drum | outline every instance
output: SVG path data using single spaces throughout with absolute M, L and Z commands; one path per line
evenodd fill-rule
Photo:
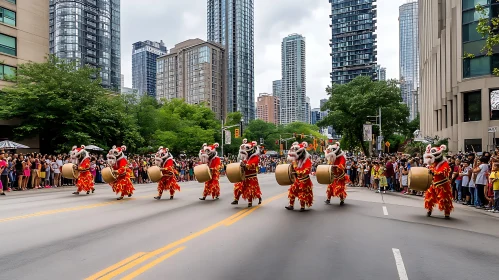
M 431 185 L 433 178 L 434 177 L 430 174 L 428 169 L 424 167 L 411 167 L 408 177 L 408 186 L 411 190 L 420 191 L 426 191 Z
M 331 169 L 331 165 L 318 165 L 316 171 L 316 177 L 319 184 L 324 184 L 328 185 L 332 183 L 333 181 L 333 174 Z
M 105 182 L 109 184 L 115 182 L 117 178 L 115 177 L 117 176 L 113 173 L 113 169 L 109 167 L 105 167 L 107 168 L 102 169 L 101 174 L 104 181 Z
M 159 166 L 150 166 L 147 171 L 149 179 L 153 182 L 159 182 L 163 176 L 162 172 L 161 171 Z
M 67 163 L 63 165 L 62 170 L 62 175 L 64 178 L 71 179 L 77 179 L 79 175 L 79 172 L 73 168 L 76 166 L 72 163 Z
M 287 186 L 291 185 L 294 181 L 294 176 L 292 173 L 292 169 L 290 164 L 279 164 L 281 165 L 277 165 L 275 172 L 276 180 L 279 185 L 283 186 Z
M 226 171 L 228 180 L 232 183 L 235 183 L 242 182 L 245 178 L 244 172 L 240 164 L 241 163 L 232 163 L 228 165 L 227 164 Z
M 207 164 L 202 164 L 194 167 L 194 173 L 197 181 L 201 183 L 203 183 L 212 179 L 211 171 Z

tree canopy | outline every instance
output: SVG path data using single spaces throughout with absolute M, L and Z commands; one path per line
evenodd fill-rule
M 363 126 L 369 120 L 374 121 L 373 116 L 378 116 L 379 107 L 381 108 L 382 132 L 386 140 L 391 135 L 396 132 L 404 131 L 408 126 L 408 121 L 409 111 L 406 105 L 402 103 L 400 90 L 395 81 L 372 81 L 370 77 L 363 76 L 359 76 L 347 84 L 340 85 L 336 84 L 326 89 L 329 98 L 323 109 L 327 109 L 331 111 L 325 118 L 318 123 L 319 126 L 324 127 L 332 125 L 338 133 L 342 135 L 342 142 L 343 148 L 352 150 L 356 147 L 361 147 L 365 154 L 369 154 L 367 151 L 367 146 L 363 139 Z M 373 125 L 373 133 L 379 133 L 379 129 Z

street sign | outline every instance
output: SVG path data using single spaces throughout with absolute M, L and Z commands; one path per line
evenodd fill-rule
M 264 144 L 264 139 L 262 138 L 260 138 L 260 144 Z
M 363 135 L 364 141 L 371 141 L 372 139 L 372 125 L 366 124 L 363 127 Z
M 382 145 L 384 138 L 383 140 L 383 136 L 378 136 L 377 139 L 377 149 L 378 151 L 382 151 L 383 150 Z
M 386 147 L 390 147 L 390 143 L 387 141 L 385 144 Z
M 225 144 L 226 144 L 230 145 L 231 143 L 231 132 L 230 130 L 226 130 L 225 133 Z

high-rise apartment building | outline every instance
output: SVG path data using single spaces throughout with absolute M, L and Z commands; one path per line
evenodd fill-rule
M 281 90 L 282 86 L 281 87 L 282 81 L 280 80 L 275 80 L 277 81 L 273 81 L 272 94 L 275 96 L 280 97 Z
M 331 4 L 331 19 L 332 37 L 330 45 L 332 49 L 332 67 L 331 78 L 333 83 L 342 84 L 349 82 L 359 75 L 365 75 L 375 78 L 375 69 L 377 60 L 376 41 L 376 36 L 374 33 L 376 29 L 376 0 L 328 0 Z
M 45 61 L 49 51 L 49 0 L 25 1 L 0 1 L 1 16 L 2 24 L 0 24 L 0 89 L 14 84 L 7 80 L 14 75 L 17 68 L 20 64 L 31 62 L 41 63 Z M 14 120 L 0 120 L 0 139 L 14 139 L 15 134 L 13 128 L 19 123 Z M 31 139 L 26 139 L 17 141 L 32 148 L 27 150 L 21 149 L 16 152 L 39 151 L 40 143 L 38 137 Z
M 306 97 L 306 120 L 305 122 L 309 124 L 311 123 L 311 111 L 312 111 L 311 107 L 310 98 L 308 97 Z
M 307 110 L 308 110 L 306 91 L 306 71 L 305 38 L 298 34 L 293 34 L 284 38 L 281 45 L 281 62 L 282 74 L 280 100 L 280 115 L 279 119 L 281 124 L 286 124 L 298 121 L 303 122 L 307 122 L 308 120 Z
M 485 40 L 476 30 L 478 19 L 474 4 L 481 3 L 484 7 L 490 18 L 497 18 L 499 14 L 499 4 L 494 1 L 474 1 L 452 0 L 443 1 L 425 0 L 420 0 L 418 4 L 419 22 L 420 75 L 420 85 L 418 93 L 420 100 L 421 121 L 420 132 L 420 137 L 433 137 L 437 134 L 441 139 L 448 138 L 448 149 L 453 152 L 464 151 L 477 152 L 494 150 L 499 143 L 499 139 L 494 132 L 499 125 L 499 77 L 493 75 L 493 69 L 499 65 L 499 54 L 494 54 L 490 56 L 485 55 L 480 51 L 485 44 Z M 475 55 L 471 58 L 463 58 L 466 53 Z
M 226 79 L 225 56 L 225 52 L 223 46 L 210 42 L 206 42 L 200 39 L 191 39 L 178 44 L 170 50 L 168 54 L 157 58 L 157 83 L 156 100 L 177 98 L 183 99 L 190 104 L 199 104 L 203 103 L 215 113 L 218 119 L 225 117 L 225 83 Z
M 261 93 L 257 99 L 256 106 L 257 114 L 256 118 L 262 120 L 266 122 L 271 123 L 278 125 L 279 123 L 279 110 L 278 112 L 279 104 L 279 98 L 273 95 L 266 93 Z
M 207 34 L 208 41 L 218 43 L 224 46 L 227 54 L 227 112 L 241 112 L 245 123 L 255 118 L 254 77 L 254 0 L 240 0 L 236 1 L 222 0 L 207 0 Z
M 124 74 L 121 74 L 121 82 L 120 80 L 121 84 L 121 85 L 122 90 L 125 86 L 124 79 Z
M 120 47 L 120 0 L 66 0 L 62 1 L 50 0 L 50 52 L 61 58 L 78 61 L 83 65 L 89 65 L 92 67 L 100 69 L 100 77 L 102 80 L 102 86 L 120 93 L 121 82 Z
M 408 106 L 410 113 L 410 121 L 417 117 L 417 109 L 413 95 L 413 92 L 416 91 L 419 86 L 419 58 L 418 29 L 418 1 L 414 1 L 401 5 L 399 9 L 399 76 L 400 86 L 403 102 Z
M 321 109 L 319 108 L 315 108 L 311 110 L 311 124 L 315 125 L 316 124 L 321 120 Z
M 379 65 L 377 65 L 376 68 L 376 79 L 379 81 L 386 81 L 386 68 L 382 67 Z
M 163 42 L 153 42 L 148 40 L 146 41 L 140 41 L 133 44 L 132 53 L 132 88 L 137 89 L 140 94 L 146 94 L 152 97 L 156 97 L 156 82 L 157 58 L 166 54 L 167 54 L 167 49 Z

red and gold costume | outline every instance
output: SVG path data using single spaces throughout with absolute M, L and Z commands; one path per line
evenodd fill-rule
M 341 201 L 339 205 L 344 205 L 344 201 L 347 196 L 346 189 L 346 184 L 350 182 L 350 178 L 346 173 L 346 159 L 345 155 L 341 150 L 340 143 L 335 143 L 334 145 L 330 145 L 325 151 L 326 157 L 332 166 L 333 178 L 333 183 L 329 184 L 326 192 L 327 196 L 326 204 L 330 204 L 331 197 L 339 197 Z
M 73 163 L 77 164 L 77 169 L 79 172 L 78 180 L 77 178 L 76 183 L 77 191 L 72 194 L 78 194 L 83 191 L 89 194 L 91 190 L 93 192 L 95 191 L 94 186 L 94 179 L 90 171 L 90 166 L 91 162 L 90 157 L 88 153 L 85 149 L 84 144 L 80 148 L 74 147 L 70 153 Z
M 256 141 L 250 142 L 249 144 L 245 138 L 240 148 L 240 154 L 242 159 L 241 164 L 243 168 L 245 176 L 244 181 L 234 184 L 234 200 L 231 204 L 238 204 L 239 198 L 242 196 L 243 199 L 248 201 L 248 207 L 252 207 L 252 201 L 258 198 L 260 205 L 262 201 L 262 194 L 257 177 L 259 165 L 259 149 Z
M 447 161 L 443 159 L 443 153 L 446 149 L 445 144 L 439 147 L 433 148 L 429 144 L 425 154 L 425 162 L 429 164 L 429 169 L 433 176 L 432 184 L 425 194 L 425 207 L 428 212 L 428 216 L 430 216 L 435 204 L 439 204 L 439 210 L 444 211 L 446 219 L 450 217 L 450 212 L 454 209 L 452 201 L 453 199 L 451 184 L 449 177 L 452 171 Z
M 126 196 L 131 197 L 133 194 L 134 188 L 131 178 L 132 171 L 129 167 L 127 160 L 123 153 L 127 148 L 124 146 L 116 148 L 116 146 L 112 146 L 114 147 L 109 151 L 108 156 L 108 161 L 116 175 L 117 179 L 113 182 L 110 185 L 115 193 L 120 195 L 119 200 Z
M 162 171 L 163 177 L 158 183 L 158 195 L 155 199 L 160 199 L 162 195 L 164 190 L 169 190 L 170 194 L 170 199 L 173 199 L 175 191 L 180 191 L 180 187 L 177 182 L 176 177 L 178 174 L 173 157 L 169 152 L 168 148 L 159 147 L 160 148 L 156 156 L 156 162 L 162 167 Z
M 220 186 L 219 182 L 220 174 L 220 169 L 222 168 L 221 159 L 217 155 L 216 148 L 218 148 L 220 144 L 216 143 L 210 146 L 204 144 L 199 156 L 202 162 L 208 164 L 211 174 L 211 180 L 205 182 L 205 188 L 204 186 L 203 197 L 199 200 L 205 200 L 207 196 L 211 195 L 213 199 L 218 199 L 220 195 Z
M 292 161 L 293 172 L 295 173 L 295 178 L 293 183 L 288 190 L 289 206 L 284 207 L 289 210 L 293 210 L 296 197 L 300 200 L 301 211 L 305 211 L 305 207 L 311 207 L 313 203 L 313 185 L 310 176 L 312 166 L 312 162 L 306 149 L 309 145 L 305 142 L 299 144 L 295 142 L 288 153 L 288 160 Z

